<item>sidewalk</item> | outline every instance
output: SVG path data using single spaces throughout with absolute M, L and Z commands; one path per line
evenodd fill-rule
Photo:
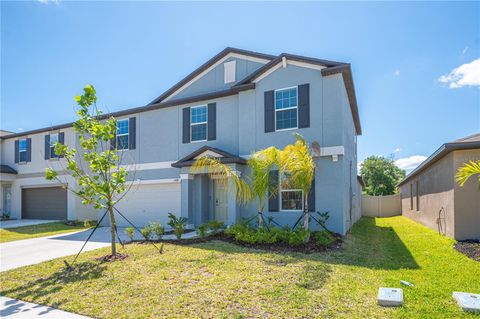
M 17 319 L 28 319 L 32 318 L 55 319 L 89 319 L 91 318 L 80 315 L 59 310 L 51 307 L 43 306 L 10 298 L 6 297 L 0 296 L 0 318 Z

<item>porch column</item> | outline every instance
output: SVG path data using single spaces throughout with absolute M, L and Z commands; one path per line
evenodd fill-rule
M 229 183 L 228 187 L 228 191 L 227 198 L 228 196 L 227 204 L 228 202 L 227 209 L 227 222 L 230 226 L 231 225 L 235 224 L 237 220 L 237 206 L 235 193 L 234 184 L 233 180 L 230 178 L 228 182 Z
M 192 200 L 191 202 L 192 194 L 192 185 L 193 175 L 191 174 L 180 174 L 181 184 L 181 217 L 189 218 L 189 216 L 191 216 L 190 212 L 192 209 Z M 193 223 L 189 219 L 188 224 L 189 224 Z

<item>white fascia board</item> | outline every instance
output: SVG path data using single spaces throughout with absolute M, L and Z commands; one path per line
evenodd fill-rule
M 143 185 L 162 184 L 180 183 L 180 178 L 166 178 L 164 179 L 158 179 L 146 180 L 142 180 L 138 179 L 133 181 L 128 182 L 125 184 Z
M 321 157 L 334 156 L 344 155 L 345 151 L 343 146 L 333 146 L 329 147 L 324 147 L 320 148 L 320 154 L 316 154 L 316 153 L 312 151 L 311 153 L 312 157 Z M 241 155 L 242 158 L 248 159 L 252 158 L 252 154 L 247 154 L 249 155 Z
M 165 102 L 169 101 L 171 99 L 176 95 L 195 82 L 209 72 L 219 65 L 221 64 L 229 58 L 232 57 L 242 59 L 253 62 L 261 63 L 265 64 L 271 61 L 269 60 L 251 56 L 234 53 L 230 53 L 225 56 L 199 74 L 172 93 L 163 100 Z
M 165 161 L 163 162 L 152 162 L 148 163 L 134 164 L 122 165 L 121 167 L 126 169 L 126 171 L 135 171 L 146 170 L 163 169 L 172 168 L 171 164 L 175 163 L 175 161 Z

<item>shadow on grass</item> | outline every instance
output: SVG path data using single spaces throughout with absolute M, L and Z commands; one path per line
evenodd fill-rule
M 279 260 L 287 258 L 289 263 L 297 261 L 303 261 L 307 260 L 316 261 L 320 261 L 329 264 L 339 264 L 356 266 L 374 269 L 396 270 L 399 269 L 418 269 L 420 268 L 406 245 L 403 242 L 392 227 L 382 227 L 375 224 L 375 218 L 363 217 L 359 222 L 355 224 L 350 233 L 345 237 L 342 249 L 335 251 L 329 251 L 318 253 L 307 254 L 291 252 L 279 252 L 248 248 L 226 242 L 214 241 L 200 244 L 192 245 L 192 247 L 203 249 L 218 251 L 224 253 L 242 253 L 267 254 L 270 256 L 278 256 Z
M 78 263 L 72 270 L 68 271 L 61 270 L 53 273 L 47 277 L 40 278 L 36 280 L 27 282 L 26 284 L 10 289 L 1 289 L 0 295 L 14 295 L 16 299 L 21 299 L 27 298 L 34 301 L 39 298 L 53 294 L 61 290 L 65 284 L 81 281 L 95 279 L 100 277 L 106 269 L 106 266 L 99 263 L 88 261 L 89 262 Z M 56 302 L 54 306 L 56 309 L 62 302 Z

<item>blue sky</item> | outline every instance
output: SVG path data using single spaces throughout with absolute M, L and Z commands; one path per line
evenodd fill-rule
M 480 2 L 460 3 L 288 3 L 246 3 L 88 2 L 45 1 L 1 2 L 1 129 L 15 131 L 27 130 L 74 121 L 73 98 L 86 83 L 94 83 L 104 110 L 112 111 L 145 105 L 226 46 L 232 46 L 272 54 L 285 52 L 351 63 L 363 130 L 358 149 L 360 161 L 371 154 L 393 156 L 401 166 L 409 169 L 444 143 L 480 131 Z

